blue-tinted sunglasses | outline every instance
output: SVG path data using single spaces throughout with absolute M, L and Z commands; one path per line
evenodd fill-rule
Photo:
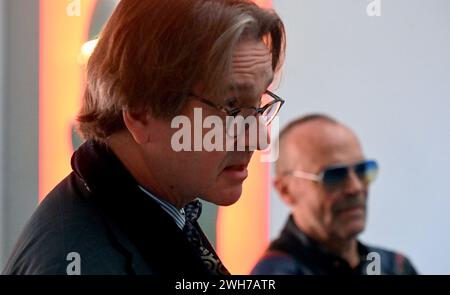
M 368 184 L 370 183 L 376 178 L 378 170 L 378 163 L 374 160 L 366 160 L 348 165 L 347 164 L 341 165 L 334 165 L 324 168 L 319 174 L 315 174 L 297 170 L 286 173 L 298 178 L 310 180 L 318 182 L 323 184 L 326 188 L 331 190 L 343 186 L 346 182 L 348 178 L 350 169 L 352 169 L 358 178 L 365 183 Z

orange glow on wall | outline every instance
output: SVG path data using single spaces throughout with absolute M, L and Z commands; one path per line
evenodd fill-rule
M 219 209 L 217 226 L 217 251 L 224 264 L 232 274 L 248 274 L 258 259 L 263 253 L 267 246 L 269 241 L 268 222 L 269 200 L 269 191 L 270 187 L 269 178 L 269 164 L 260 162 L 260 154 L 258 151 L 253 157 L 248 168 L 249 172 L 249 176 L 245 182 L 242 195 L 239 201 L 234 205 L 227 207 L 222 207 Z
M 245 182 L 242 195 L 239 201 L 235 204 L 229 207 L 223 207 L 219 208 L 217 223 L 217 251 L 224 264 L 232 274 L 248 274 L 268 245 L 269 241 L 269 213 L 270 191 L 270 164 L 260 162 L 260 153 L 255 153 L 249 166 L 249 176 Z M 259 5 L 267 8 L 272 6 L 272 0 L 254 0 Z
M 80 1 L 79 10 L 74 10 L 75 16 L 67 11 L 69 5 L 77 1 L 45 0 L 40 0 L 40 28 L 39 111 L 39 200 L 42 200 L 49 191 L 71 171 L 70 164 L 70 158 L 73 151 L 71 141 L 72 125 L 78 109 L 83 87 L 83 70 L 81 65 L 76 62 L 81 47 L 87 40 L 90 21 L 96 1 L 92 0 L 86 0 Z
M 253 2 L 254 2 L 260 6 L 261 7 L 267 8 L 271 8 L 272 6 L 272 0 L 253 0 Z

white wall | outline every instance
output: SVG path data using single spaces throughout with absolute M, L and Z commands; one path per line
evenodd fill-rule
M 379 160 L 381 168 L 379 177 L 373 186 L 370 194 L 368 227 L 361 239 L 372 244 L 399 250 L 408 255 L 421 273 L 432 274 L 450 274 L 450 260 L 446 253 L 450 248 L 450 17 L 450 0 L 381 0 L 381 16 L 367 16 L 366 8 L 370 1 L 364 0 L 274 0 L 274 6 L 284 20 L 288 35 L 288 53 L 283 77 L 278 92 L 288 100 L 281 114 L 281 125 L 300 115 L 311 112 L 325 112 L 351 126 L 360 137 L 367 155 Z M 288 212 L 275 193 L 272 193 L 271 237 L 277 236 Z
M 2 5 L 0 12 L 0 21 L 4 30 L 3 41 L 0 41 L 0 52 L 3 51 L 3 65 L 0 65 L 0 73 L 4 73 L 0 79 L 4 85 L 0 89 L 1 103 L 0 112 L 3 109 L 0 119 L 0 125 L 2 141 L 1 146 L 3 158 L 3 164 L 0 170 L 2 200 L 0 210 L 0 219 L 2 231 L 0 250 L 0 272 L 16 241 L 25 224 L 38 204 L 38 102 L 39 26 L 39 1 L 21 0 L 0 0 Z

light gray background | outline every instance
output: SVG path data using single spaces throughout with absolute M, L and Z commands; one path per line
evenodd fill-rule
M 39 39 L 39 1 L 21 0 L 0 0 L 0 134 L 0 240 L 0 272 L 23 227 L 37 205 L 38 195 L 38 89 Z
M 288 49 L 286 63 L 278 93 L 286 98 L 287 102 L 281 113 L 281 125 L 300 115 L 311 112 L 322 112 L 332 115 L 352 127 L 360 137 L 367 156 L 377 158 L 381 167 L 379 177 L 372 187 L 370 194 L 368 228 L 362 236 L 363 241 L 401 251 L 409 256 L 420 272 L 428 274 L 450 274 L 450 259 L 447 254 L 450 249 L 450 49 L 450 0 L 381 0 L 381 16 L 368 17 L 366 8 L 370 1 L 362 0 L 274 0 L 274 5 L 285 23 L 288 36 Z M 275 237 L 284 223 L 288 210 L 273 191 L 271 201 L 271 238 Z

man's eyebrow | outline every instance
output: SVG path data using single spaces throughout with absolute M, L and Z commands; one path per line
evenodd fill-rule
M 240 91 L 244 91 L 252 89 L 253 85 L 252 83 L 234 83 L 232 84 L 231 84 L 227 87 L 229 92 Z

